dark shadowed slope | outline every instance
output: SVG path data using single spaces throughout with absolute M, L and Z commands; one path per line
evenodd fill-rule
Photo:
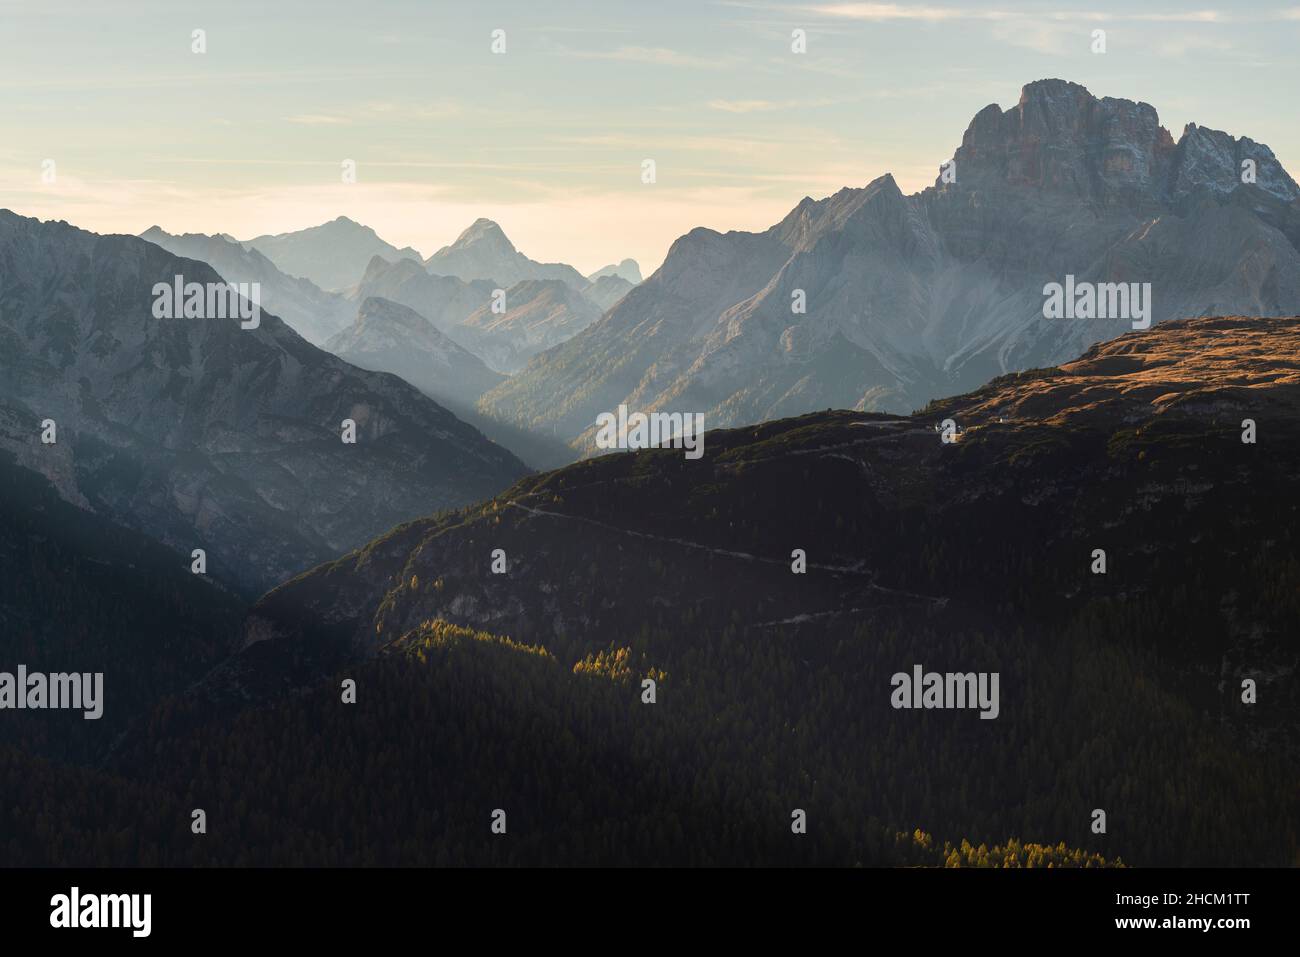
M 4 744 L 52 758 L 90 763 L 101 761 L 115 738 L 163 697 L 181 691 L 234 651 L 245 602 L 206 576 L 191 574 L 191 559 L 130 530 L 63 501 L 43 476 L 14 464 L 10 454 L 0 450 L 0 661 L 0 672 L 14 673 L 21 664 L 31 673 L 103 673 L 98 719 L 85 720 L 83 710 L 3 710 Z
M 522 481 L 497 499 L 471 509 L 411 523 L 266 595 L 246 623 L 245 681 L 263 681 L 291 658 L 329 669 L 418 636 L 439 620 L 543 646 L 565 666 L 630 669 L 631 708 L 640 675 L 666 672 L 666 697 L 696 718 L 713 754 L 801 769 L 833 798 L 837 823 L 872 815 L 886 824 L 984 840 L 1064 841 L 1141 863 L 1294 863 L 1300 741 L 1294 627 L 1300 574 L 1294 489 L 1300 470 L 1300 318 L 1182 320 L 1097 346 L 1073 363 L 1009 376 L 908 418 L 832 411 L 706 435 L 704 459 L 689 462 L 678 449 L 612 454 Z M 925 668 L 1001 673 L 1001 712 L 984 722 L 971 711 L 924 713 L 890 708 L 891 674 Z M 1089 833 L 1090 810 L 1101 805 L 1123 823 L 1103 839 Z M 1258 704 L 1241 702 L 1244 679 L 1258 682 Z M 948 444 L 935 429 L 947 419 L 962 431 Z M 492 574 L 492 551 L 508 555 L 507 574 Z M 1255 421 L 1257 442 L 1242 443 L 1244 419 Z M 797 550 L 806 551 L 807 573 L 792 572 Z M 1096 548 L 1106 551 L 1107 572 L 1095 574 Z

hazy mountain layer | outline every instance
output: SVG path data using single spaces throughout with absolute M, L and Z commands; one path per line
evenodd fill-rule
M 631 258 L 622 260 L 619 264 L 611 264 L 603 267 L 590 274 L 587 278 L 594 284 L 604 277 L 618 277 L 633 286 L 643 281 L 638 263 Z
M 634 409 L 705 413 L 709 426 L 739 425 L 828 407 L 907 412 L 938 396 L 959 393 L 1003 372 L 1066 361 L 1090 345 L 1131 330 L 1137 315 L 1112 318 L 1044 318 L 1046 284 L 1137 283 L 1151 322 L 1202 314 L 1277 315 L 1300 311 L 1300 191 L 1265 146 L 1192 125 L 1174 142 L 1149 105 L 1093 96 L 1078 85 L 1048 79 L 1025 86 L 1019 105 L 1005 112 L 994 104 L 976 115 L 948 173 L 922 193 L 904 197 L 890 176 L 818 201 L 806 198 L 782 221 L 763 233 L 692 231 L 675 242 L 660 270 L 625 296 L 603 319 L 567 343 L 534 359 L 527 368 L 484 398 L 483 409 L 521 425 L 551 431 L 590 451 L 596 416 L 623 403 Z M 1254 162 L 1254 182 L 1242 183 L 1244 160 Z
M 140 530 L 187 556 L 195 547 L 207 550 L 209 574 L 248 589 L 261 589 L 341 552 L 410 517 L 489 496 L 524 474 L 523 464 L 414 388 L 391 375 L 362 371 L 308 344 L 273 314 L 262 313 L 258 328 L 241 329 L 238 320 L 154 318 L 154 287 L 182 274 L 187 282 L 221 283 L 220 277 L 205 263 L 180 259 L 151 243 L 134 237 L 100 236 L 60 223 L 43 223 L 4 211 L 0 213 L 0 404 L 9 405 L 19 461 L 53 478 L 65 496 L 122 525 Z M 55 445 L 40 442 L 45 419 L 58 423 Z M 356 422 L 356 444 L 341 441 L 344 419 Z
M 504 289 L 487 280 L 464 280 L 451 276 L 433 275 L 410 261 L 391 263 L 375 259 L 353 295 L 358 300 L 378 296 L 408 307 L 427 319 L 456 342 L 486 362 L 496 372 L 510 374 L 520 369 L 535 355 L 568 339 L 597 320 L 603 310 L 579 291 L 559 280 L 524 280 Z
M 325 349 L 359 368 L 394 373 L 436 400 L 472 406 L 484 392 L 503 381 L 505 377 L 491 370 L 479 358 L 458 345 L 412 309 L 382 298 L 372 297 L 363 301 L 352 326 L 341 332 L 324 345 Z
M 593 280 L 592 285 L 583 291 L 583 295 L 597 305 L 602 313 L 618 303 L 635 285 L 619 275 L 607 275 Z
M 280 234 L 259 236 L 243 243 L 258 250 L 289 275 L 307 278 L 327 291 L 345 291 L 358 283 L 373 257 L 378 256 L 392 262 L 404 259 L 420 261 L 420 253 L 409 247 L 399 249 L 384 241 L 369 227 L 342 216 L 316 227 Z
M 481 306 L 463 319 L 453 334 L 459 336 L 473 349 L 499 370 L 511 373 L 518 371 L 535 355 L 568 340 L 599 319 L 604 310 L 584 293 L 558 280 L 524 280 L 506 289 L 501 311 L 494 311 L 491 302 Z
M 463 232 L 454 243 L 439 250 L 424 262 L 430 273 L 442 276 L 453 276 L 466 280 L 490 280 L 503 289 L 525 280 L 558 279 L 580 291 L 590 283 L 573 267 L 561 263 L 543 264 L 532 260 L 517 250 L 498 225 L 490 220 L 480 218 Z
M 141 234 L 141 238 L 154 243 L 178 256 L 208 263 L 226 280 L 233 283 L 256 282 L 260 285 L 262 306 L 282 319 L 307 341 L 319 346 L 349 324 L 354 314 L 352 304 L 342 296 L 325 292 L 309 280 L 286 275 L 255 247 L 245 246 L 220 236 L 214 237 L 198 234 L 171 235 L 155 226 Z

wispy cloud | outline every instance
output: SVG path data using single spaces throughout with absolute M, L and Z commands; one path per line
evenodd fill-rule
M 322 114 L 301 114 L 287 117 L 286 122 L 301 125 L 313 126 L 336 125 L 345 125 L 349 123 L 348 119 L 342 117 Z
M 556 137 L 554 141 L 591 148 L 603 148 L 644 152 L 659 147 L 673 151 L 709 152 L 744 155 L 785 145 L 779 141 L 745 137 L 728 137 L 687 135 L 653 136 L 617 134 L 594 134 Z
M 819 4 L 794 8 L 792 10 L 817 15 L 867 21 L 913 20 L 934 22 L 948 20 L 977 19 L 987 20 L 1008 18 L 1015 14 L 999 11 L 987 11 L 935 6 L 845 2 L 841 3 Z
M 970 7 L 859 2 L 819 3 L 804 5 L 753 3 L 740 0 L 726 5 L 753 9 L 778 10 L 784 13 L 873 22 L 906 21 L 940 22 L 947 21 L 1002 21 L 1025 20 L 1138 22 L 1157 23 L 1265 23 L 1300 19 L 1300 7 L 1247 11 L 1240 9 L 1223 10 L 1212 8 L 1167 12 L 1111 11 L 1095 9 L 1001 9 Z
M 464 110 L 458 102 L 444 100 L 440 101 L 415 103 L 392 101 L 373 101 L 346 108 L 342 112 L 322 113 L 305 113 L 292 115 L 285 118 L 285 122 L 307 126 L 341 126 L 379 120 L 386 121 L 438 119 L 460 115 Z
M 1221 52 L 1230 52 L 1236 49 L 1234 44 L 1222 38 L 1180 34 L 1161 39 L 1155 45 L 1156 54 L 1163 57 L 1180 58 L 1190 53 Z
M 881 22 L 890 21 L 917 21 L 934 22 L 976 20 L 987 21 L 1030 20 L 1081 21 L 1125 21 L 1207 23 L 1222 22 L 1231 18 L 1221 11 L 1211 9 L 1166 13 L 1113 12 L 1094 10 L 1035 10 L 983 9 L 972 7 L 961 7 L 858 2 L 816 4 L 784 8 L 789 12 L 853 20 Z
M 669 48 L 636 46 L 621 46 L 613 50 L 606 51 L 574 50 L 556 50 L 556 54 L 588 59 L 621 61 L 666 66 L 705 69 L 725 69 L 734 63 L 733 57 L 708 57 L 686 54 Z
M 1079 28 L 1070 24 L 1051 21 L 1019 21 L 993 24 L 991 31 L 993 36 L 997 39 L 1012 46 L 1045 54 L 1060 56 L 1068 53 L 1071 41 L 1077 43 L 1080 35 Z
M 739 114 L 780 111 L 800 109 L 809 109 L 829 105 L 837 101 L 828 98 L 819 99 L 785 100 L 745 99 L 714 99 L 707 102 L 707 108 L 718 111 Z

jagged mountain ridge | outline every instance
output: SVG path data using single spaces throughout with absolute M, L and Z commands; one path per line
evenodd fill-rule
M 370 261 L 360 282 L 349 294 L 351 299 L 358 304 L 371 297 L 387 299 L 412 309 L 448 335 L 466 317 L 482 306 L 491 302 L 493 290 L 497 287 L 489 280 L 466 281 L 456 277 L 431 274 L 419 263 L 408 260 L 390 262 L 379 256 Z
M 343 296 L 324 291 L 310 280 L 286 275 L 254 246 L 241 244 L 225 237 L 200 234 L 172 235 L 155 226 L 140 234 L 141 238 L 154 243 L 178 256 L 207 262 L 226 280 L 233 283 L 256 282 L 260 284 L 262 306 L 286 322 L 307 341 L 318 347 L 347 326 L 356 311 Z
M 490 279 L 470 281 L 432 274 L 421 268 L 417 256 L 372 255 L 360 280 L 341 293 L 326 292 L 307 279 L 286 275 L 254 246 L 221 236 L 198 234 L 171 235 L 155 225 L 140 236 L 180 256 L 207 262 L 230 282 L 259 282 L 263 306 L 284 320 L 312 344 L 337 354 L 345 342 L 371 356 L 362 367 L 402 375 L 413 370 L 412 362 L 385 363 L 382 348 L 366 349 L 349 336 L 359 310 L 369 298 L 382 298 L 417 310 L 444 333 L 452 335 L 469 358 L 461 379 L 478 381 L 474 365 L 482 355 L 501 374 L 520 370 L 532 356 L 563 341 L 587 327 L 632 287 L 619 276 L 605 276 L 580 290 L 560 279 L 525 279 L 505 290 L 508 313 L 493 314 L 491 294 L 497 288 Z M 436 398 L 450 396 L 471 408 L 483 390 L 463 388 L 430 392 L 420 383 L 412 383 Z
M 643 281 L 639 265 L 635 259 L 627 258 L 616 264 L 607 265 L 588 275 L 588 280 L 594 284 L 604 277 L 615 277 L 620 278 L 631 285 L 636 285 Z
M 1149 105 L 1093 96 L 1076 84 L 1051 79 L 1027 85 L 1017 106 L 1005 111 L 993 104 L 977 114 L 955 155 L 955 179 L 905 197 L 889 175 L 818 201 L 806 198 L 781 222 L 761 234 L 694 229 L 674 243 L 661 269 L 618 302 L 602 320 L 484 396 L 483 409 L 520 425 L 552 431 L 590 452 L 596 416 L 623 403 L 640 410 L 703 411 L 711 426 L 739 425 L 827 407 L 908 412 L 937 397 L 961 392 L 1004 372 L 1061 362 L 1132 327 L 1127 319 L 1049 320 L 1043 317 L 1043 287 L 1072 275 L 1082 282 L 1151 282 L 1152 322 L 1202 314 L 1276 315 L 1300 310 L 1300 191 L 1265 146 L 1190 125 L 1176 144 Z M 1240 183 L 1241 159 L 1256 161 L 1256 183 Z M 806 313 L 791 309 L 799 290 L 806 298 Z
M 287 274 L 307 278 L 326 291 L 341 292 L 351 288 L 359 281 L 372 257 L 379 256 L 391 262 L 402 260 L 421 261 L 421 253 L 410 247 L 398 248 L 381 239 L 374 230 L 342 215 L 333 220 L 315 227 L 285 233 L 264 235 L 242 242 L 245 246 L 257 249 Z
M 455 333 L 465 338 L 472 348 L 491 360 L 496 368 L 512 373 L 522 368 L 531 357 L 569 339 L 598 320 L 604 311 L 585 291 L 578 291 L 562 280 L 522 280 L 505 291 L 504 312 L 494 312 L 491 303 L 485 303 L 461 321 Z
M 543 264 L 530 259 L 516 249 L 497 223 L 481 217 L 464 230 L 453 243 L 438 250 L 423 263 L 433 275 L 452 276 L 468 281 L 490 280 L 503 289 L 525 280 L 558 279 L 581 292 L 590 282 L 571 266 L 560 263 Z
M 613 307 L 618 302 L 636 285 L 619 275 L 605 275 L 593 280 L 592 284 L 584 291 L 583 295 L 597 305 L 602 313 Z
M 390 263 L 376 257 L 351 297 L 357 302 L 375 296 L 404 305 L 430 321 L 438 329 L 501 374 L 511 374 L 522 368 L 533 356 L 568 339 L 596 321 L 605 310 L 584 292 L 558 279 L 524 279 L 505 289 L 486 279 L 465 280 L 456 277 L 433 274 L 408 261 Z M 497 301 L 505 310 L 493 311 Z M 495 296 L 499 289 L 504 297 Z

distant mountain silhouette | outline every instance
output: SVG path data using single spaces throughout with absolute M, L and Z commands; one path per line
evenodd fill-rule
M 632 285 L 636 285 L 643 281 L 638 263 L 634 259 L 623 259 L 620 263 L 605 266 L 590 274 L 587 278 L 593 283 L 604 277 L 611 276 L 619 277 Z
M 425 261 L 428 271 L 436 275 L 453 276 L 466 280 L 491 280 L 504 289 L 524 280 L 537 279 L 558 279 L 580 291 L 590 283 L 575 268 L 564 264 L 544 264 L 533 261 L 516 249 L 497 223 L 481 217 L 463 231 L 454 243 L 439 250 Z
M 602 313 L 612 307 L 625 296 L 635 285 L 621 276 L 615 275 L 606 275 L 594 280 L 591 285 L 583 291 L 583 295 L 596 304 Z
M 319 226 L 280 234 L 259 236 L 244 243 L 262 253 L 287 274 L 306 278 L 327 291 L 344 291 L 355 285 L 361 278 L 368 264 L 375 255 L 391 261 L 402 259 L 420 260 L 420 253 L 409 247 L 399 249 L 384 241 L 372 229 L 343 216 Z
M 362 302 L 354 324 L 336 335 L 324 348 L 359 368 L 395 373 L 438 401 L 473 405 L 482 394 L 506 378 L 487 367 L 479 358 L 455 343 L 430 322 L 408 307 L 377 297 L 369 297 Z
M 155 226 L 142 233 L 141 238 L 154 243 L 178 256 L 208 262 L 227 282 L 258 282 L 261 287 L 262 305 L 283 320 L 308 341 L 318 346 L 349 323 L 354 312 L 351 303 L 340 295 L 325 292 L 309 280 L 286 275 L 254 247 L 243 245 L 226 237 L 197 234 L 171 235 Z

